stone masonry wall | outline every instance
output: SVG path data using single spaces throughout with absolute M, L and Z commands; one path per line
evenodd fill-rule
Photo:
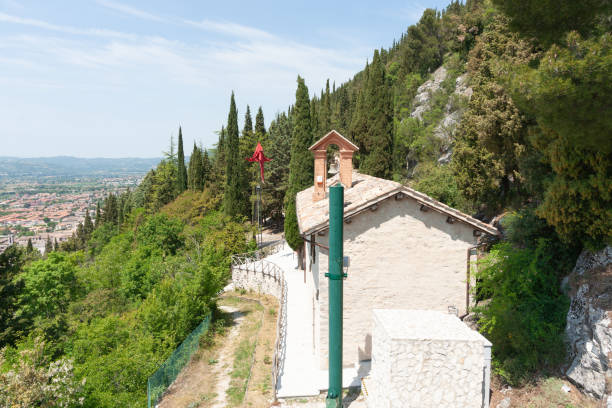
M 232 267 L 232 279 L 235 289 L 238 290 L 243 289 L 249 291 L 253 291 L 262 294 L 271 295 L 277 298 L 281 297 L 281 282 L 273 276 L 264 274 L 251 270 L 239 269 Z
M 372 367 L 370 376 L 366 381 L 369 408 L 437 408 L 442 407 L 465 408 L 480 408 L 489 405 L 483 390 L 488 390 L 486 348 L 490 349 L 490 343 L 477 333 L 472 331 L 456 317 L 437 312 L 388 310 L 375 310 L 374 317 Z M 381 315 L 387 313 L 399 314 L 386 319 Z M 445 321 L 449 319 L 455 319 L 456 323 Z

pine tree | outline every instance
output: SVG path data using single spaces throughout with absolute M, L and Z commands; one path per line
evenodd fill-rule
M 193 150 L 192 151 L 189 162 L 188 175 L 188 186 L 190 190 L 195 191 L 201 191 L 203 183 L 202 176 L 202 157 L 199 149 L 194 142 Z
M 557 0 L 553 2 L 536 0 L 494 0 L 493 3 L 508 16 L 511 18 L 511 27 L 529 38 L 536 37 L 544 44 L 549 44 L 553 42 L 562 42 L 565 37 L 564 33 L 575 30 L 584 35 L 592 32 L 602 16 L 609 17 L 612 12 L 612 2 L 605 0 Z
M 50 237 L 48 234 L 47 239 L 45 246 L 45 255 L 46 255 L 53 251 L 53 245 Z
M 33 244 L 31 238 L 29 238 L 27 242 L 27 244 L 26 249 L 27 253 L 32 253 L 34 251 Z
M 292 249 L 297 250 L 301 247 L 302 241 L 297 223 L 297 219 L 295 201 L 297 192 L 301 191 L 311 185 L 313 180 L 313 160 L 311 152 L 308 149 L 313 141 L 312 127 L 310 113 L 310 103 L 308 90 L 303 79 L 298 75 L 297 83 L 296 100 L 292 114 L 293 129 L 289 178 L 289 184 L 285 199 L 285 221 L 284 228 L 286 240 Z
M 235 101 L 234 93 L 232 92 L 228 117 L 227 132 L 227 138 L 225 142 L 226 164 L 226 178 L 224 196 L 224 211 L 226 215 L 233 217 L 248 216 L 248 195 L 247 186 L 243 161 L 245 160 L 240 157 L 240 148 L 238 130 L 237 111 Z
M 170 143 L 168 151 L 163 152 L 164 155 L 166 159 L 174 163 L 175 163 L 177 159 L 175 150 L 176 146 L 173 135 L 171 135 L 170 139 Z
M 185 165 L 182 130 L 179 126 L 178 147 L 178 155 L 177 153 L 178 165 L 177 179 L 178 187 L 178 194 L 180 194 L 187 189 L 188 182 L 187 177 L 187 171 Z
M 150 199 L 149 210 L 156 211 L 173 200 L 177 197 L 177 169 L 176 162 L 169 159 L 165 159 L 158 165 L 154 175 L 152 186 L 152 190 Z

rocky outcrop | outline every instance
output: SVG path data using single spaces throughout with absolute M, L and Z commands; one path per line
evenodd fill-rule
M 413 101 L 413 110 L 410 116 L 421 120 L 423 113 L 430 109 L 431 96 L 440 89 L 441 83 L 446 79 L 447 71 L 443 66 L 441 66 L 433 72 L 432 79 L 425 82 L 417 89 L 417 93 Z
M 455 83 L 455 89 L 449 98 L 444 110 L 444 115 L 436 126 L 433 131 L 433 135 L 442 140 L 442 145 L 438 160 L 439 164 L 446 164 L 450 162 L 452 154 L 452 146 L 455 132 L 461 119 L 464 104 L 457 103 L 462 100 L 469 100 L 473 92 L 471 87 L 468 86 L 468 78 L 466 73 L 456 78 Z M 431 79 L 425 82 L 417 89 L 417 93 L 413 101 L 413 109 L 410 116 L 417 119 L 422 120 L 424 114 L 430 110 L 432 97 L 437 92 L 442 91 L 442 82 L 446 80 L 449 74 L 446 67 L 442 66 L 433 72 Z M 407 163 L 407 168 L 409 172 L 417 163 Z
M 612 369 L 611 365 L 612 351 L 612 247 L 608 246 L 595 254 L 585 250 L 580 256 L 573 271 L 564 282 L 571 298 L 571 303 L 567 318 L 566 332 L 568 348 L 568 356 L 569 368 L 565 371 L 568 378 L 587 393 L 598 398 L 609 398 L 612 393 Z

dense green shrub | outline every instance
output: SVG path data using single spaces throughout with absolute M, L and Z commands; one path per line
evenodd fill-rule
M 183 241 L 180 235 L 183 229 L 183 225 L 180 220 L 171 218 L 164 214 L 157 214 L 148 218 L 143 224 L 139 226 L 136 235 L 136 239 L 139 244 L 159 249 L 166 255 L 171 254 L 175 254 L 178 249 L 183 246 Z
M 423 164 L 425 165 L 419 165 L 415 174 L 415 182 L 410 185 L 419 191 L 429 195 L 434 198 L 450 206 L 469 213 L 473 210 L 467 201 L 463 196 L 457 185 L 455 178 L 453 176 L 453 171 L 451 167 L 447 165 Z
M 493 344 L 493 365 L 496 372 L 510 384 L 519 384 L 535 371 L 542 368 L 551 367 L 561 362 L 564 357 L 563 335 L 566 317 L 569 306 L 569 298 L 560 290 L 560 278 L 573 264 L 565 253 L 566 249 L 553 240 L 540 238 L 536 242 L 535 249 L 528 248 L 520 249 L 507 242 L 495 245 L 488 256 L 481 263 L 476 276 L 478 280 L 476 291 L 482 296 L 490 298 L 487 302 L 476 307 L 475 311 L 479 319 L 480 329 Z

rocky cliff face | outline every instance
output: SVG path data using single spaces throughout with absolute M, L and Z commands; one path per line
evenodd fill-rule
M 567 317 L 566 333 L 568 344 L 568 367 L 565 373 L 569 379 L 587 393 L 598 398 L 607 400 L 607 406 L 612 408 L 612 369 L 611 365 L 612 349 L 612 247 L 608 246 L 604 249 L 595 253 L 584 251 L 580 256 L 573 271 L 564 282 L 571 298 L 571 304 Z
M 465 73 L 455 78 L 455 87 L 452 93 L 448 96 L 448 101 L 444 108 L 444 114 L 433 130 L 433 135 L 442 140 L 445 147 L 440 153 L 438 160 L 439 164 L 445 164 L 449 162 L 452 154 L 452 145 L 455 131 L 459 124 L 464 108 L 456 103 L 459 98 L 468 102 L 473 92 L 472 88 L 468 86 L 467 74 Z M 425 82 L 417 89 L 417 93 L 412 103 L 412 110 L 410 116 L 419 120 L 422 120 L 425 113 L 432 109 L 431 104 L 433 95 L 439 92 L 446 92 L 442 88 L 442 82 L 446 80 L 449 75 L 448 71 L 444 66 L 440 66 L 432 75 L 430 79 Z

